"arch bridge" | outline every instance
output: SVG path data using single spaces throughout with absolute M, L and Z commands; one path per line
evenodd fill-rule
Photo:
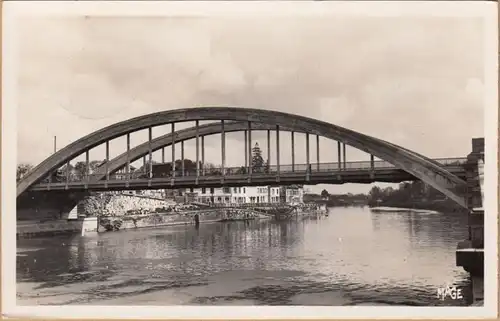
M 433 187 L 461 206 L 467 208 L 467 188 L 463 164 L 468 160 L 464 158 L 432 159 L 392 143 L 323 121 L 287 113 L 265 110 L 228 107 L 200 107 L 159 112 L 134 118 L 111 125 L 88 135 L 66 146 L 43 161 L 20 180 L 17 186 L 18 215 L 20 210 L 60 207 L 59 212 L 71 207 L 90 191 L 173 188 L 215 187 L 219 186 L 313 184 L 371 183 L 375 181 L 394 182 L 418 179 Z M 230 132 L 244 132 L 245 142 L 245 164 L 235 168 L 227 166 L 226 153 L 226 134 Z M 252 135 L 253 131 L 267 131 L 267 162 L 258 168 L 252 165 Z M 221 141 L 220 167 L 207 169 L 205 157 L 205 137 L 220 133 Z M 327 148 L 336 149 L 338 157 L 335 163 L 321 163 L 319 136 L 333 141 Z M 306 162 L 300 165 L 295 162 L 295 133 L 306 135 Z M 153 152 L 162 150 L 162 163 L 166 163 L 164 150 L 171 147 L 170 166 L 166 172 L 156 173 L 153 163 Z M 106 160 L 91 174 L 89 150 L 104 144 Z M 280 160 L 280 142 L 283 138 L 283 132 L 289 132 L 291 145 L 291 164 L 283 164 Z M 125 152 L 112 159 L 108 156 L 110 140 L 126 136 L 127 146 Z M 370 160 L 365 162 L 346 162 L 346 145 L 370 154 Z M 196 145 L 196 155 L 193 166 L 188 168 L 184 155 L 184 141 L 195 139 Z M 72 178 L 70 170 L 71 161 L 85 153 L 85 175 Z M 148 129 L 148 141 L 131 149 L 130 141 L 131 133 Z M 153 127 L 170 125 L 171 133 L 153 139 L 152 131 Z M 142 172 L 132 171 L 130 163 L 142 158 L 144 164 Z M 316 160 L 310 158 L 310 136 L 316 138 Z M 195 122 L 193 127 L 175 131 L 175 125 L 181 122 Z M 181 145 L 180 161 L 176 157 L 176 143 Z M 270 132 L 275 132 L 275 146 L 270 145 Z M 200 121 L 218 121 L 214 123 L 200 125 Z

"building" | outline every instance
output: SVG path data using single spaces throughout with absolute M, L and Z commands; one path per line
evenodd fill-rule
M 304 188 L 301 186 L 294 185 L 296 186 L 290 186 L 285 189 L 285 196 L 286 194 L 285 202 L 287 203 L 294 204 L 303 203 L 304 193 Z
M 277 187 L 263 186 L 246 186 L 242 187 L 205 188 L 192 189 L 188 191 L 184 191 L 183 194 L 188 195 L 190 201 L 194 200 L 203 203 L 226 204 L 241 204 L 284 203 L 302 203 L 304 194 L 302 186 Z

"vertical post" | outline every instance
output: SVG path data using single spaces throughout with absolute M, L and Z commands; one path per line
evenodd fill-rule
M 202 169 L 202 174 L 204 177 L 205 173 L 205 147 L 204 149 L 205 143 L 204 144 L 205 138 L 205 136 L 201 136 L 201 151 L 202 165 L 201 163 Z
M 341 170 L 342 157 L 341 156 L 341 144 L 338 140 L 337 142 L 338 152 L 338 169 Z
M 181 141 L 181 164 L 182 176 L 185 176 L 185 169 L 184 152 L 184 141 Z
M 373 173 L 374 169 L 374 155 L 370 154 L 370 162 L 371 170 Z
M 152 153 L 152 127 L 149 127 L 148 130 L 148 136 L 149 154 L 149 162 L 148 177 L 151 179 L 153 176 L 153 172 Z
M 251 127 L 251 123 L 252 122 L 248 121 L 248 158 L 249 156 L 248 163 L 248 171 L 249 175 L 252 175 L 252 144 Z
M 127 182 L 130 178 L 130 133 L 127 133 L 127 161 L 126 174 Z
M 306 172 L 309 173 L 310 173 L 310 158 L 309 137 L 309 133 L 306 133 L 306 164 L 307 168 Z
M 162 157 L 161 155 L 162 159 L 162 163 L 165 163 L 165 147 L 162 147 L 161 153 Z
M 295 162 L 294 145 L 294 131 L 291 131 L 291 152 L 292 168 L 292 172 L 294 172 L 295 166 Z
M 279 178 L 280 174 L 280 156 L 279 133 L 280 133 L 279 129 L 279 125 L 276 125 L 276 157 L 277 175 Z
M 267 163 L 268 173 L 271 173 L 270 164 L 271 153 L 270 144 L 270 131 L 268 128 L 267 133 Z M 269 190 L 270 186 L 268 189 Z
M 320 169 L 320 148 L 319 135 L 316 135 L 316 155 L 317 161 L 316 159 L 317 165 L 317 170 L 319 173 Z
M 71 162 L 67 161 L 66 166 L 66 184 L 68 184 L 70 177 L 70 163 Z
M 58 152 L 57 151 L 57 138 L 58 137 L 54 136 L 54 153 Z
M 343 165 L 344 163 L 343 167 L 345 171 L 346 168 L 346 147 L 345 143 L 341 144 L 343 145 Z
M 245 160 L 245 169 L 247 169 L 248 165 L 248 143 L 247 132 L 245 129 L 244 134 L 244 146 L 245 152 L 244 150 Z
M 90 167 L 89 154 L 89 150 L 86 150 L 86 179 L 84 180 L 88 181 L 90 176 L 89 177 L 90 173 Z
M 196 176 L 199 177 L 200 173 L 199 154 L 199 120 L 196 120 L 195 126 L 196 128 Z
M 175 177 L 176 168 L 175 163 L 175 123 L 171 123 L 171 134 L 172 138 L 171 147 L 171 162 L 172 173 L 172 177 Z
M 221 167 L 222 175 L 224 178 L 225 174 L 225 127 L 224 120 L 221 120 Z
M 105 145 L 106 151 L 106 161 L 105 165 L 106 175 L 106 180 L 109 180 L 109 141 L 106 141 Z

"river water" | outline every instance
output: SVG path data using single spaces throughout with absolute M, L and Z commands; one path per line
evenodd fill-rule
M 466 272 L 455 266 L 455 250 L 457 243 L 467 237 L 467 216 L 455 213 L 373 212 L 367 208 L 330 208 L 328 217 L 300 219 L 285 222 L 263 221 L 201 224 L 197 229 L 194 225 L 112 232 L 86 236 L 65 236 L 17 240 L 17 303 L 21 305 L 49 305 L 72 304 L 108 305 L 386 305 L 434 306 L 439 305 L 466 305 L 470 303 L 470 281 Z M 440 301 L 437 297 L 437 289 L 448 285 L 454 285 L 462 289 L 464 295 L 462 299 Z

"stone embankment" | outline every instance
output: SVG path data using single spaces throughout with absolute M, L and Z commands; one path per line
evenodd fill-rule
M 174 203 L 175 202 L 157 198 L 139 195 L 121 194 L 101 194 L 99 195 L 89 197 L 83 201 L 83 213 L 88 216 L 118 216 L 143 213 L 142 214 L 154 212 L 158 210 L 174 211 L 180 207 Z

